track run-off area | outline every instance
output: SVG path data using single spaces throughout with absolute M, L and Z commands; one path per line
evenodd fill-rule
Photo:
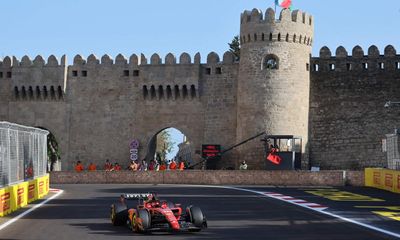
M 54 191 L 39 205 L 17 212 L 0 220 L 0 239 L 20 240 L 65 239 L 77 239 L 81 240 L 92 239 L 98 240 L 107 239 L 305 239 L 400 239 L 400 195 L 369 188 L 288 188 L 253 186 L 243 187 L 168 185 L 76 185 L 52 185 L 51 188 L 64 190 L 61 194 Z M 165 199 L 177 203 L 181 203 L 183 207 L 190 205 L 199 206 L 207 218 L 208 228 L 198 233 L 160 233 L 140 234 L 134 233 L 127 227 L 113 227 L 109 220 L 110 206 L 122 193 L 146 193 L 156 192 L 161 199 Z

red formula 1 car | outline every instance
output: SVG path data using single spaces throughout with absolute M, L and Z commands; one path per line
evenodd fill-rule
M 127 224 L 134 232 L 145 233 L 143 232 L 164 231 L 183 231 L 198 232 L 207 227 L 207 221 L 200 208 L 193 206 L 188 206 L 184 213 L 180 204 L 174 204 L 168 201 L 158 199 L 155 194 L 125 194 L 120 197 L 118 202 L 111 205 L 111 221 L 114 226 L 121 226 Z M 138 200 L 136 207 L 130 207 L 129 200 Z

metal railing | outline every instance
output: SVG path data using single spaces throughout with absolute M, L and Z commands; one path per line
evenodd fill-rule
M 41 129 L 23 126 L 6 122 L 0 122 L 0 187 L 8 186 L 13 184 L 43 176 L 46 174 L 47 166 L 47 136 L 49 132 Z

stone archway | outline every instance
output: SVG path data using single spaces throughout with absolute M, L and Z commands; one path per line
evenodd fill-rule
M 47 137 L 47 154 L 49 166 L 48 165 L 48 170 L 51 171 L 59 171 L 61 170 L 60 161 L 61 157 L 61 153 L 59 144 L 58 140 L 52 131 L 44 127 L 36 127 L 47 131 L 49 132 L 49 133 Z
M 163 160 L 167 159 L 170 160 L 174 158 L 178 161 L 183 161 L 187 164 L 193 163 L 193 159 L 192 155 L 194 154 L 193 147 L 191 144 L 191 140 L 184 132 L 177 128 L 173 127 L 168 127 L 162 129 L 158 131 L 152 136 L 148 142 L 147 147 L 147 151 L 145 159 L 148 163 L 155 158 L 159 149 L 163 146 L 158 146 L 160 140 L 157 142 L 157 137 L 165 131 L 169 132 L 172 143 L 172 149 L 168 149 L 169 153 L 171 153 L 166 156 L 159 156 Z

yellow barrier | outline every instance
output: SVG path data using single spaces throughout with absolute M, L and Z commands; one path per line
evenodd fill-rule
M 373 187 L 389 191 L 396 193 L 400 193 L 400 171 L 390 170 L 386 169 L 370 168 L 366 168 L 365 171 L 365 186 Z
M 10 213 L 11 213 L 11 192 L 9 187 L 5 187 L 7 188 L 0 189 L 0 217 L 4 216 Z
M 29 203 L 42 198 L 48 194 L 49 190 L 49 176 L 48 174 L 44 176 L 30 181 L 29 181 L 7 187 L 0 189 L 0 218 L 20 208 L 25 206 Z

